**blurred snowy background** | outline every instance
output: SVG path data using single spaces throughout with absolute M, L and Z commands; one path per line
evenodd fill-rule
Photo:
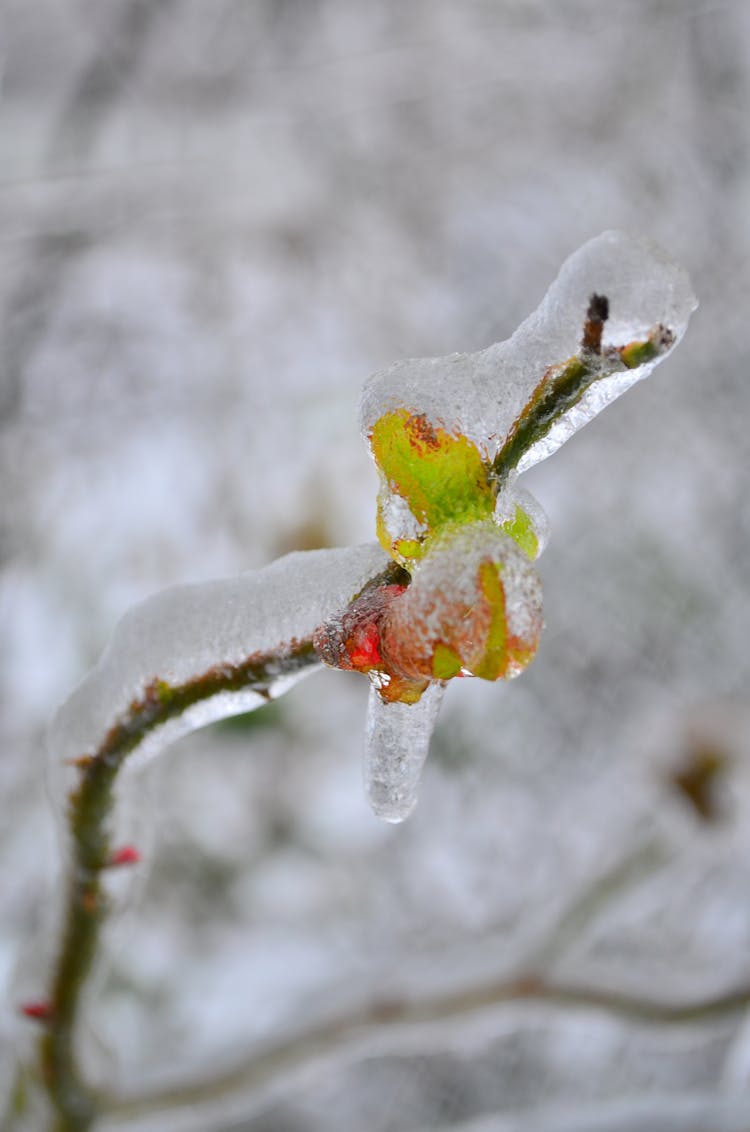
M 356 429 L 357 394 L 366 375 L 397 357 L 476 349 L 507 335 L 537 303 L 568 253 L 606 227 L 653 236 L 689 268 L 701 303 L 685 342 L 665 366 L 525 478 L 551 517 L 552 539 L 542 561 L 547 629 L 533 668 L 508 687 L 468 682 L 450 688 L 415 816 L 401 828 L 378 825 L 361 798 L 359 761 L 367 682 L 338 673 L 317 674 L 249 722 L 211 728 L 177 745 L 130 789 L 154 838 L 149 875 L 123 922 L 91 1018 L 108 1052 L 91 1051 L 92 1064 L 112 1090 L 142 1096 L 107 1120 L 106 1129 L 230 1132 L 652 1131 L 741 1132 L 750 1128 L 750 595 L 748 308 L 750 297 L 750 8 L 740 0 L 391 0 L 369 5 L 326 0 L 5 0 L 0 17 L 1 603 L 0 890 L 0 1097 L 32 1026 L 15 1018 L 18 1000 L 39 994 L 59 850 L 45 786 L 45 725 L 132 602 L 168 584 L 239 572 L 289 550 L 372 539 L 376 478 Z M 508 984 L 529 970 L 543 971 L 552 990 L 539 996 Z

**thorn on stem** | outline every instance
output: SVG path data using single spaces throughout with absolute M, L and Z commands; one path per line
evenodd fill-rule
M 26 1017 L 35 1021 L 46 1023 L 51 1020 L 53 1012 L 50 1004 L 42 1001 L 36 1001 L 34 1002 L 25 1003 L 20 1006 L 20 1012 Z
M 107 867 L 118 867 L 134 865 L 141 862 L 142 858 L 140 852 L 132 845 L 125 845 L 113 853 L 110 857 L 107 863 Z
M 65 760 L 65 765 L 73 767 L 77 769 L 84 770 L 88 768 L 94 761 L 94 757 L 90 755 L 85 755 L 83 756 L 75 757 Z
M 730 759 L 717 743 L 702 741 L 694 741 L 691 745 L 684 760 L 669 775 L 669 782 L 693 808 L 698 817 L 709 823 L 718 823 L 725 815 L 723 789 L 730 767 Z
M 600 354 L 602 333 L 603 327 L 609 316 L 609 302 L 606 296 L 594 293 L 590 297 L 581 345 L 582 352 Z

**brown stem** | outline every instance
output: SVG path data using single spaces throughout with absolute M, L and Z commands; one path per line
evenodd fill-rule
M 236 1094 L 269 1087 L 291 1072 L 314 1060 L 331 1057 L 344 1050 L 349 1057 L 376 1032 L 443 1023 L 483 1010 L 520 1002 L 538 1002 L 575 1010 L 594 1010 L 642 1024 L 671 1026 L 741 1014 L 750 1004 L 750 984 L 728 992 L 687 1003 L 659 1001 L 632 993 L 554 982 L 532 972 L 512 979 L 491 982 L 450 994 L 422 1000 L 377 999 L 250 1055 L 242 1062 L 216 1076 L 139 1096 L 112 1098 L 105 1111 L 118 1117 L 143 1117 L 151 1112 L 197 1108 Z

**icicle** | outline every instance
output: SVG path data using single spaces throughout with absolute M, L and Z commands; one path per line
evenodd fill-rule
M 410 814 L 416 805 L 419 784 L 430 741 L 446 686 L 441 682 L 433 682 L 416 703 L 386 702 L 382 698 L 375 682 L 370 690 L 366 728 L 364 762 L 364 780 L 366 793 L 374 813 L 383 820 L 393 823 L 401 822 Z

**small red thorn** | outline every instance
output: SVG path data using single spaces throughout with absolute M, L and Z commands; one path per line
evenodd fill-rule
M 142 861 L 141 855 L 137 849 L 131 845 L 125 845 L 113 853 L 110 857 L 107 863 L 108 867 L 117 867 L 134 865 Z
M 43 1022 L 47 1022 L 51 1020 L 53 1012 L 49 1003 L 39 1001 L 22 1004 L 20 1008 L 21 1013 L 25 1016 L 36 1021 Z

